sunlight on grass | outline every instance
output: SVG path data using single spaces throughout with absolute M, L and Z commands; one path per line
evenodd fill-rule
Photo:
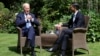
M 4 33 L 0 33 L 0 56 L 20 56 L 20 53 L 16 52 L 17 38 L 17 34 L 10 34 Z M 94 43 L 88 43 L 89 51 L 89 55 L 87 51 L 79 49 L 78 52 L 81 52 L 83 54 L 77 54 L 74 56 L 100 56 L 100 48 L 99 50 L 100 46 L 100 43 L 98 42 Z M 46 49 L 42 49 L 42 52 L 40 53 L 39 54 L 40 50 L 39 48 L 35 48 L 36 52 L 36 55 L 39 56 L 51 56 L 51 53 L 53 52 L 47 52 Z M 27 55 L 29 56 L 29 54 Z

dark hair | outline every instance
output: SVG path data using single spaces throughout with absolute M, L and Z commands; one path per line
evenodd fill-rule
M 78 10 L 80 9 L 79 4 L 77 2 L 73 2 L 71 5 Z

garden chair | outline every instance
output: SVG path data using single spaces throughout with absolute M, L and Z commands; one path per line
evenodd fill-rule
M 89 19 L 90 19 L 89 16 L 85 16 L 85 28 L 75 28 L 72 34 L 72 39 L 69 39 L 69 43 L 68 44 L 70 45 L 72 52 L 72 56 L 74 56 L 74 51 L 79 48 L 83 49 L 88 51 L 89 54 L 89 51 L 87 46 L 86 37 L 86 33 L 88 29 Z
M 69 49 L 70 48 L 72 50 L 72 56 L 74 56 L 74 52 L 76 49 L 81 48 L 87 50 L 89 54 L 89 51 L 87 46 L 87 43 L 86 43 L 86 33 L 88 29 L 89 19 L 90 19 L 89 16 L 85 16 L 85 28 L 75 28 L 72 34 L 72 38 L 68 39 L 69 41 L 68 41 L 68 47 L 67 47 Z M 53 46 L 56 41 L 58 37 L 57 36 L 53 34 L 53 35 L 50 35 L 50 34 L 41 34 L 41 38 L 42 38 L 42 44 L 43 44 L 43 46 L 50 47 Z M 67 28 L 67 27 L 62 27 L 62 29 Z M 54 35 L 54 36 L 53 35 Z
M 18 33 L 18 40 L 17 47 L 21 48 L 20 49 L 20 52 L 22 56 L 23 48 L 25 45 L 26 39 L 27 38 L 22 36 L 22 31 L 20 27 L 17 27 Z M 39 25 L 38 28 L 34 29 L 36 30 L 36 33 L 38 33 L 35 37 L 35 45 L 40 47 L 40 53 L 42 48 L 42 47 L 40 33 L 41 35 L 41 27 Z M 37 29 L 38 29 L 38 30 L 37 31 Z

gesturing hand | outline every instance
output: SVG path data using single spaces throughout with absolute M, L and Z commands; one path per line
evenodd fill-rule
M 26 17 L 29 21 L 30 19 L 31 21 L 32 17 L 31 15 L 27 15 Z
M 55 28 L 59 30 L 61 30 L 62 26 L 62 22 L 60 22 L 60 23 L 55 25 Z

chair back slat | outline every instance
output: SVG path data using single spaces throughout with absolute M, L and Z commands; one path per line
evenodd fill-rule
M 88 28 L 89 22 L 89 18 L 90 20 L 89 16 L 85 16 L 85 28 Z

